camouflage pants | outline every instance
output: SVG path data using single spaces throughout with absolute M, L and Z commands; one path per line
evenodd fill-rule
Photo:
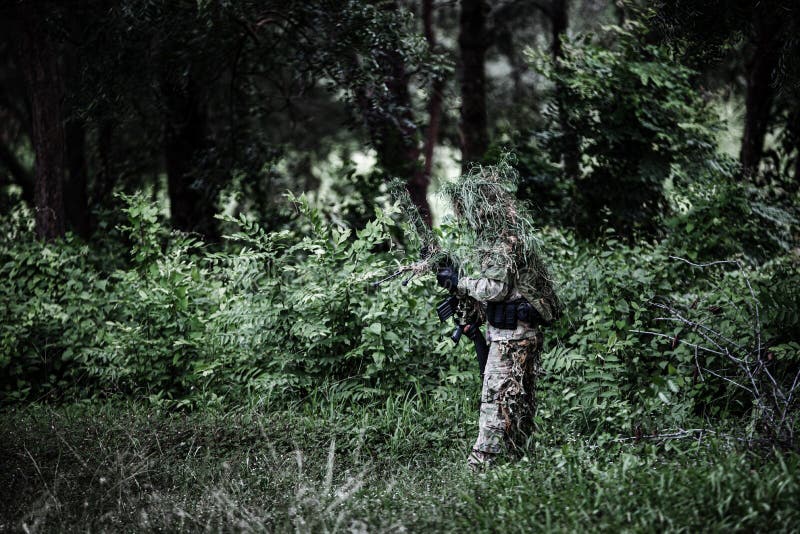
M 469 465 L 474 468 L 489 463 L 504 450 L 516 451 L 523 447 L 533 430 L 536 405 L 535 398 L 535 385 L 537 377 L 541 374 L 540 366 L 541 334 L 528 339 L 494 341 L 490 344 L 482 389 L 478 436 L 468 460 Z

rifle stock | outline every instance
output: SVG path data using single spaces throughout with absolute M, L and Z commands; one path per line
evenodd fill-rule
M 486 340 L 478 325 L 469 330 L 475 330 L 472 338 L 474 345 L 479 366 L 481 379 L 483 379 L 488 358 L 489 348 Z

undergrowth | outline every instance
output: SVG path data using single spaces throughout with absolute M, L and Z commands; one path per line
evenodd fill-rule
M 157 405 L 195 409 L 221 408 L 255 397 L 296 399 L 318 394 L 318 384 L 329 383 L 332 393 L 354 403 L 380 401 L 397 394 L 422 393 L 444 402 L 479 386 L 474 355 L 468 341 L 454 348 L 434 313 L 440 295 L 429 279 L 385 285 L 376 290 L 370 284 L 403 263 L 414 260 L 416 252 L 406 252 L 393 236 L 407 229 L 388 212 L 377 210 L 375 219 L 356 232 L 330 223 L 303 198 L 294 199 L 298 214 L 290 229 L 268 233 L 246 218 L 226 220 L 232 229 L 223 246 L 214 250 L 190 236 L 165 232 L 155 206 L 142 196 L 127 198 L 127 222 L 117 229 L 129 240 L 128 264 L 105 267 L 92 259 L 97 252 L 73 238 L 57 243 L 37 243 L 23 219 L 2 222 L 10 239 L 0 244 L 0 274 L 11 281 L 0 287 L 0 297 L 7 305 L 0 309 L 0 400 L 10 405 L 33 400 L 68 402 L 81 399 L 144 398 Z M 746 256 L 732 256 L 732 261 L 700 271 L 679 256 L 694 257 L 677 236 L 663 241 L 628 243 L 610 231 L 599 241 L 585 242 L 568 231 L 546 228 L 538 232 L 541 252 L 552 269 L 564 313 L 560 321 L 546 329 L 542 363 L 546 373 L 538 386 L 538 424 L 603 440 L 624 434 L 650 434 L 684 425 L 697 416 L 707 425 L 727 416 L 741 417 L 741 437 L 773 439 L 763 421 L 764 403 L 736 387 L 743 379 L 724 357 L 694 348 L 703 339 L 688 325 L 665 322 L 658 305 L 666 303 L 745 349 L 755 345 L 757 372 L 767 371 L 784 393 L 796 390 L 800 352 L 797 335 L 799 301 L 797 258 L 788 252 L 761 264 Z M 781 442 L 793 448 L 798 393 L 781 400 Z M 439 230 L 443 244 L 459 241 L 446 223 Z
M 699 270 L 680 235 L 658 242 L 629 243 L 610 232 L 597 242 L 582 241 L 566 230 L 542 229 L 541 250 L 551 265 L 566 313 L 545 332 L 535 437 L 522 460 L 473 477 L 463 461 L 477 430 L 479 382 L 474 356 L 465 342 L 455 350 L 432 312 L 438 295 L 427 280 L 373 290 L 369 283 L 412 257 L 391 237 L 404 229 L 385 211 L 357 233 L 328 223 L 302 199 L 297 199 L 298 216 L 290 229 L 268 234 L 247 219 L 227 220 L 237 228 L 216 251 L 189 236 L 166 233 L 152 207 L 140 196 L 129 200 L 125 233 L 131 257 L 107 266 L 75 238 L 47 245 L 33 241 L 25 224 L 5 222 L 6 240 L 0 244 L 0 273 L 11 282 L 0 287 L 4 307 L 0 311 L 0 379 L 5 410 L 0 418 L 0 484 L 8 497 L 0 500 L 0 530 L 49 531 L 454 531 L 514 531 L 791 530 L 798 522 L 798 462 L 795 435 L 797 395 L 780 401 L 791 416 L 785 437 L 777 441 L 765 425 L 763 400 L 744 393 L 734 384 L 745 379 L 725 359 L 692 350 L 706 330 L 661 322 L 659 304 L 684 313 L 760 358 L 747 368 L 785 383 L 797 375 L 798 273 L 796 257 L 789 252 L 762 263 L 744 255 Z
M 600 446 L 584 438 L 541 437 L 522 460 L 476 476 L 467 471 L 464 458 L 476 427 L 474 399 L 466 396 L 446 404 L 426 396 L 402 396 L 366 406 L 322 398 L 280 406 L 255 403 L 237 410 L 177 413 L 142 404 L 82 404 L 53 408 L 37 406 L 6 411 L 0 419 L 1 482 L 6 497 L 0 503 L 0 529 L 31 532 L 70 531 L 146 531 L 331 532 L 349 531 L 390 532 L 418 531 L 539 532 L 588 530 L 629 531 L 790 531 L 800 518 L 796 503 L 800 495 L 799 457 L 793 454 L 774 452 L 767 458 L 740 450 L 734 442 L 720 438 L 627 442 Z

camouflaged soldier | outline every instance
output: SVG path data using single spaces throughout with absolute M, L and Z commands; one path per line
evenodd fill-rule
M 502 164 L 496 167 L 477 167 L 444 191 L 452 202 L 457 219 L 473 232 L 480 271 L 477 277 L 460 276 L 450 268 L 441 269 L 437 274 L 437 282 L 448 289 L 455 288 L 457 294 L 474 298 L 485 305 L 489 351 L 482 386 L 478 437 L 467 460 L 471 468 L 478 469 L 489 464 L 505 450 L 515 452 L 524 446 L 533 429 L 535 410 L 535 382 L 540 373 L 540 355 L 542 344 L 540 326 L 551 323 L 559 313 L 559 305 L 548 273 L 536 252 L 531 219 L 515 201 L 514 194 L 516 176 L 509 166 Z

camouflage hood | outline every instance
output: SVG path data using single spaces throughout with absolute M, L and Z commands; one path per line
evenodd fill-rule
M 505 158 L 495 166 L 473 166 L 469 172 L 456 181 L 445 186 L 442 192 L 451 203 L 457 220 L 464 229 L 474 235 L 479 255 L 491 255 L 511 270 L 516 271 L 523 266 L 531 256 L 536 254 L 536 243 L 533 220 L 525 207 L 519 204 L 515 197 L 518 180 L 518 175 Z
M 543 302 L 548 310 L 543 313 L 549 321 L 558 314 L 558 304 L 549 273 L 538 253 L 534 222 L 530 212 L 515 197 L 518 184 L 518 174 L 505 157 L 495 166 L 473 166 L 470 171 L 456 181 L 445 186 L 443 193 L 451 203 L 458 223 L 475 237 L 476 264 L 483 265 L 490 263 L 508 274 L 510 282 L 533 304 Z

